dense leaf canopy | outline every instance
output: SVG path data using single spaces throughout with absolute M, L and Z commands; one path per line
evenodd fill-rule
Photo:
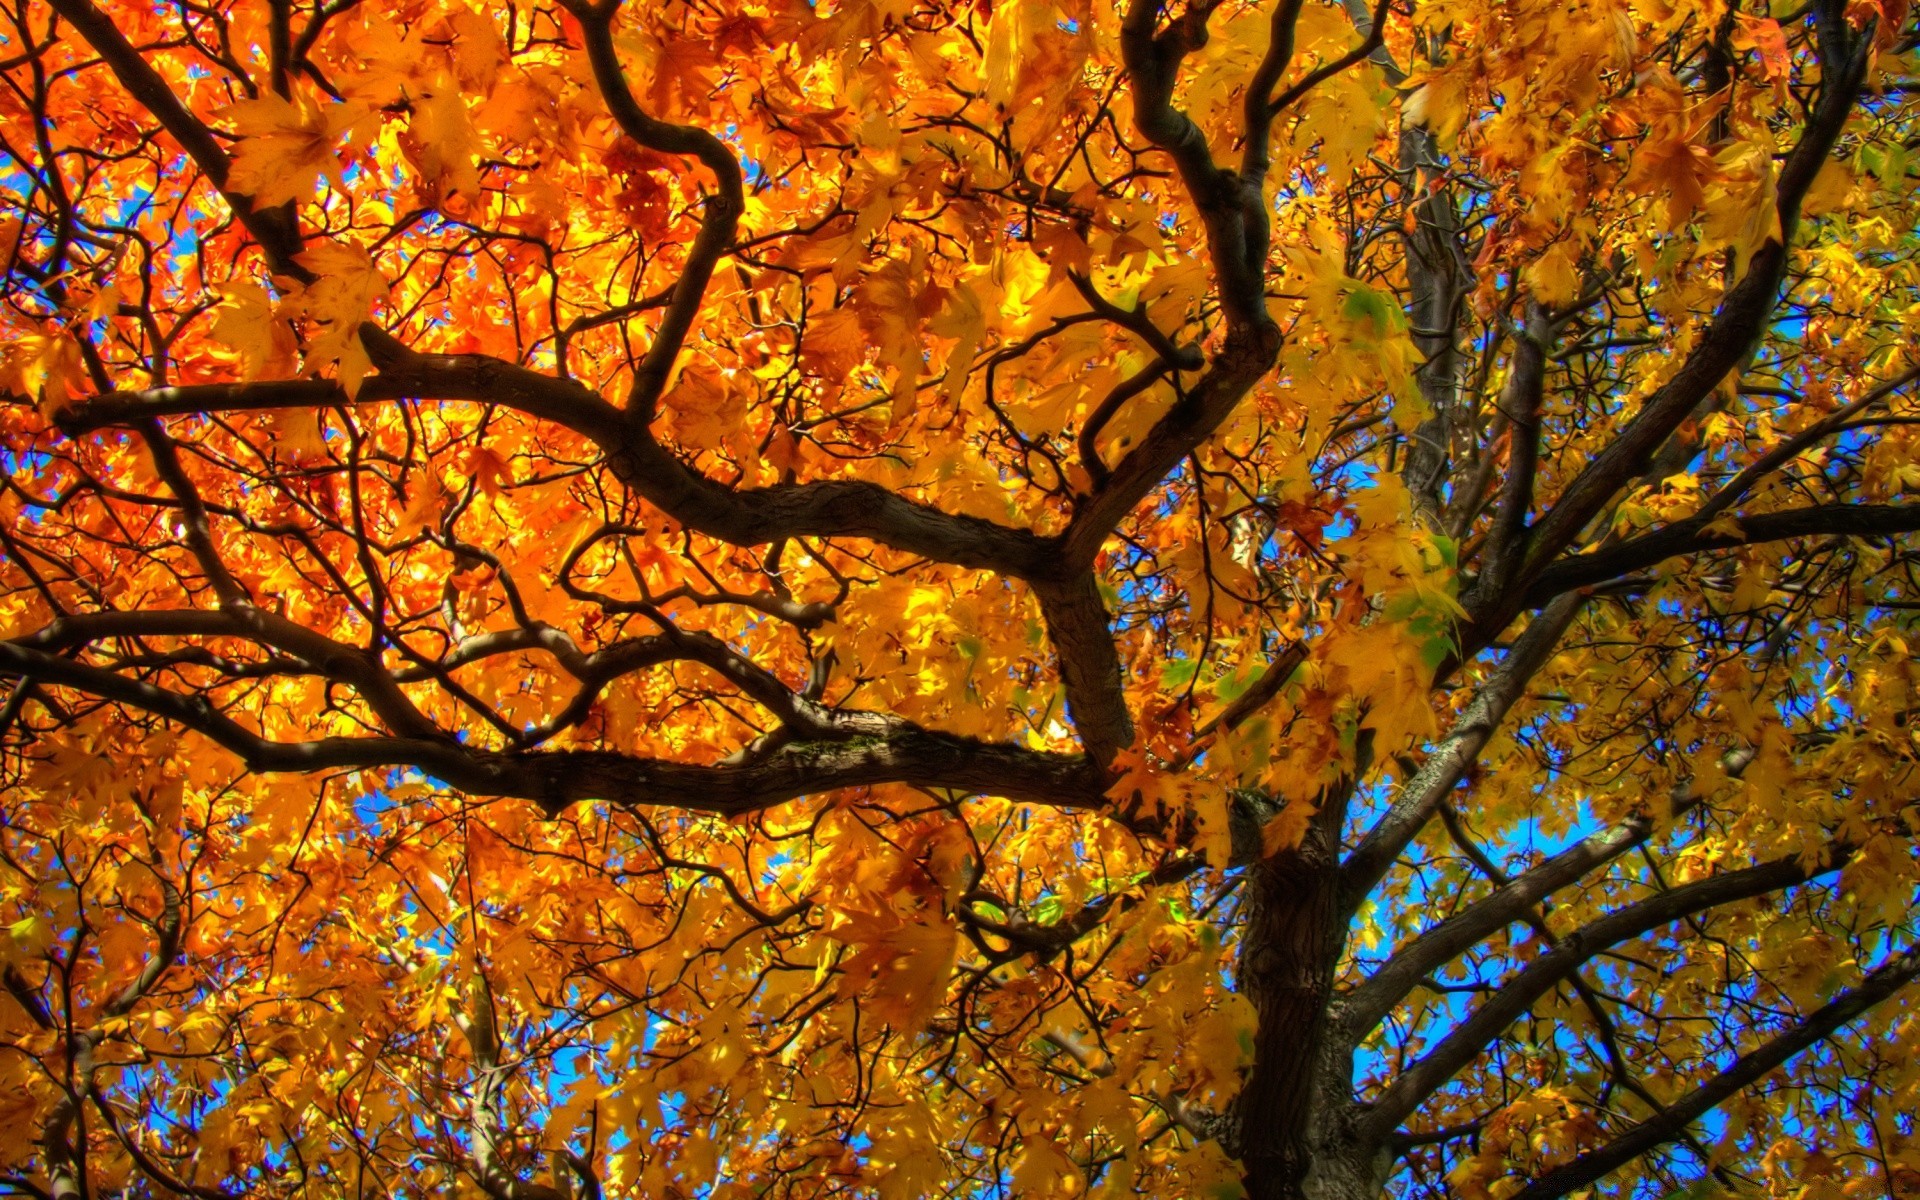
M 1920 1195 L 1915 929 L 1920 300 L 1916 23 L 1901 0 L 997 0 L 0 0 L 0 1123 L 0 1191 L 40 1197 L 1218 1197 L 1862 1196 Z

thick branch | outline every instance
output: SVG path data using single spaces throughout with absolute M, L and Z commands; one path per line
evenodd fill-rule
M 496 404 L 571 428 L 602 447 L 620 480 L 686 527 L 736 545 L 755 546 L 793 537 L 862 537 L 940 562 L 1032 579 L 1059 578 L 1062 569 L 1054 540 L 978 518 L 945 513 L 866 482 L 832 480 L 736 490 L 701 475 L 631 423 L 600 395 L 580 385 L 482 355 L 419 355 L 370 325 L 361 327 L 362 338 L 381 371 L 363 381 L 357 401 L 417 399 L 460 400 Z M 330 406 L 351 403 L 336 383 L 319 379 L 161 388 L 96 396 L 69 406 L 56 418 L 72 436 L 110 425 L 130 425 L 151 417 Z
M 1172 102 L 1182 60 L 1209 40 L 1206 25 L 1214 4 L 1194 4 L 1156 34 L 1160 0 L 1130 0 L 1120 30 L 1120 45 L 1133 100 L 1135 127 L 1146 139 L 1171 156 L 1187 192 L 1198 211 L 1207 234 L 1209 255 L 1219 286 L 1220 307 L 1231 331 L 1272 325 L 1265 307 L 1265 272 L 1269 229 L 1260 179 L 1245 180 L 1214 162 L 1204 132 Z
M 624 483 L 685 526 L 733 544 L 749 546 L 802 537 L 862 537 L 942 563 L 992 571 L 1033 582 L 1042 602 L 1076 720 L 1091 756 L 1102 762 L 1131 741 L 1131 725 L 1121 693 L 1121 677 L 1104 610 L 1088 568 L 1104 530 L 1077 564 L 1060 555 L 1058 541 L 971 516 L 948 514 L 862 481 L 815 481 L 736 491 L 691 469 L 594 392 L 580 385 L 481 355 L 418 355 L 369 325 L 361 333 L 382 372 L 363 381 L 358 400 L 451 399 L 496 403 L 575 430 L 608 450 L 612 467 Z M 152 389 L 94 397 L 62 411 L 57 420 L 72 435 L 111 424 L 142 424 L 160 416 L 347 403 L 337 384 L 302 380 Z M 1132 494 L 1142 496 L 1158 478 L 1145 479 L 1132 456 Z
M 1616 579 L 1672 558 L 1728 548 L 1797 538 L 1831 536 L 1875 537 L 1920 531 L 1920 505 L 1829 504 L 1735 518 L 1711 515 L 1695 516 L 1589 554 L 1557 562 L 1540 574 L 1526 592 L 1528 606 L 1549 603 L 1553 597 L 1572 590 Z
M 468 1011 L 455 1015 L 455 1022 L 468 1044 L 473 1078 L 470 1088 L 469 1147 L 472 1175 L 491 1200 L 567 1200 L 567 1193 L 547 1185 L 521 1179 L 507 1159 L 512 1143 L 504 1110 L 511 1067 L 501 1062 L 501 1049 L 492 991 L 482 976 L 475 975 L 468 989 Z
M 362 326 L 362 339 L 383 370 L 365 379 L 354 401 L 332 380 L 300 379 L 164 387 L 101 394 L 71 403 L 54 415 L 64 432 L 76 437 L 108 426 L 137 427 L 148 419 L 218 413 L 322 408 L 377 401 L 412 399 L 469 400 L 497 404 L 559 424 L 602 444 L 617 443 L 623 424 L 618 410 L 597 394 L 577 384 L 479 355 L 422 355 L 409 350 L 372 325 Z
M 49 0 L 53 9 L 82 35 L 106 63 L 123 86 L 181 146 L 204 175 L 228 199 L 237 217 L 266 253 L 273 272 L 306 281 L 313 276 L 294 259 L 302 250 L 302 240 L 291 208 L 255 209 L 249 197 L 225 191 L 230 165 L 228 157 L 206 126 L 193 114 L 107 16 L 89 0 Z
M 1036 586 L 1036 593 L 1057 657 L 1073 724 L 1090 758 L 1104 765 L 1133 741 L 1133 724 L 1125 699 L 1123 670 L 1109 627 L 1109 618 L 1093 575 L 1089 572 L 1066 584 Z
M 608 751 L 583 750 L 504 752 L 470 749 L 453 741 L 402 737 L 325 738 L 307 742 L 279 742 L 248 730 L 200 696 L 188 696 L 13 642 L 0 642 L 0 672 L 74 690 L 153 714 L 200 733 L 242 758 L 250 770 L 265 773 L 413 767 L 466 793 L 529 799 L 555 813 L 576 802 L 598 800 L 624 805 L 657 805 L 730 816 L 844 788 L 894 783 L 990 795 L 1054 807 L 1095 808 L 1103 806 L 1107 775 L 1087 757 L 1046 753 L 932 732 L 901 722 L 887 735 L 792 743 L 748 761 L 708 765 L 668 762 Z
M 1195 4 L 1157 33 L 1160 0 L 1130 0 L 1119 37 L 1132 97 L 1137 131 L 1170 156 L 1202 221 L 1227 333 L 1222 348 L 1204 374 L 1121 462 L 1069 524 L 1062 563 L 1070 573 L 1088 569 L 1112 529 L 1188 455 L 1214 432 L 1276 360 L 1282 336 L 1266 309 L 1265 276 L 1270 227 L 1260 178 L 1246 179 L 1214 162 L 1203 131 L 1172 100 L 1182 60 L 1206 43 L 1211 4 Z
M 1059 563 L 1080 571 L 1091 565 L 1110 532 L 1190 454 L 1215 431 L 1274 363 L 1280 347 L 1280 332 L 1269 320 L 1259 325 L 1229 332 L 1226 342 L 1213 364 L 1141 441 L 1114 467 L 1106 483 L 1075 514 L 1066 532 Z
M 1305 0 L 1277 0 L 1271 20 L 1268 50 L 1249 83 L 1244 101 L 1242 175 L 1250 179 L 1264 179 L 1270 165 L 1271 128 L 1275 110 L 1272 101 L 1273 92 L 1289 66 L 1294 52 L 1298 19 Z
M 1783 165 L 1777 189 L 1781 239 L 1771 240 L 1754 253 L 1744 277 L 1728 292 L 1719 310 L 1677 372 L 1647 400 L 1642 409 L 1564 490 L 1556 503 L 1530 531 L 1529 558 L 1522 580 L 1537 574 L 1569 547 L 1619 489 L 1644 471 L 1658 449 L 1706 396 L 1744 359 L 1776 305 L 1802 198 L 1830 154 L 1852 110 L 1871 54 L 1871 30 L 1851 33 L 1844 18 L 1828 13 L 1821 20 L 1824 79 L 1821 94 L 1797 144 Z M 1516 594 L 1478 619 L 1470 641 L 1484 643 L 1518 611 L 1523 599 Z
M 1533 498 L 1539 439 L 1539 415 L 1544 394 L 1545 354 L 1552 331 L 1537 305 L 1529 304 L 1523 324 L 1515 330 L 1513 360 L 1499 406 L 1508 423 L 1508 463 L 1493 523 L 1485 543 L 1484 564 L 1466 605 L 1470 612 L 1489 602 L 1500 604 L 1512 577 L 1526 556 L 1525 522 Z
M 1655 828 L 1652 820 L 1634 817 L 1587 838 L 1515 878 L 1492 893 L 1423 934 L 1391 956 L 1385 964 L 1348 994 L 1343 1005 L 1343 1021 L 1349 1041 L 1358 1043 L 1425 978 L 1495 932 L 1523 918 L 1525 913 L 1552 893 L 1577 882 L 1589 872 L 1644 842 Z
M 1189 54 L 1205 46 L 1209 36 L 1206 27 L 1212 5 L 1201 4 L 1191 7 L 1165 29 L 1155 32 L 1161 5 L 1160 0 L 1130 0 L 1120 30 L 1121 49 L 1133 95 L 1134 123 L 1139 133 L 1171 156 L 1194 198 L 1215 192 L 1221 184 L 1222 171 L 1213 160 L 1203 131 L 1172 100 L 1181 61 Z

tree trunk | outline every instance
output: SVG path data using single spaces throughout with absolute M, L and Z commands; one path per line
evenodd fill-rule
M 1309 1178 L 1328 1129 L 1327 1117 L 1346 1106 L 1348 1081 L 1328 1079 L 1329 1007 L 1342 940 L 1338 909 L 1337 844 L 1324 813 L 1315 819 L 1301 846 L 1256 863 L 1248 869 L 1247 922 L 1242 933 L 1240 984 L 1257 1015 L 1253 1068 L 1236 1103 L 1237 1147 L 1249 1200 L 1299 1200 L 1309 1195 Z

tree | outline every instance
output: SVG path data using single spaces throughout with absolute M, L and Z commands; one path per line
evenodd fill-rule
M 1914 1195 L 1920 1181 L 1914 1041 L 1917 581 L 1915 26 L 1903 0 L 1617 0 L 808 2 L 7 0 L 3 62 L 5 493 L 0 495 L 2 1181 L 23 1196 L 1212 1196 Z

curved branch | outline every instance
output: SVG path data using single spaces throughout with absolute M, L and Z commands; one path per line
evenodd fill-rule
M 569 0 L 567 6 L 581 20 L 589 60 L 603 98 L 622 131 L 641 145 L 660 153 L 695 157 L 715 175 L 720 192 L 708 198 L 704 215 L 654 339 L 635 374 L 629 412 L 642 425 L 650 423 L 677 356 L 692 326 L 716 265 L 731 244 L 745 207 L 743 174 L 737 159 L 721 140 L 706 130 L 659 120 L 642 110 L 627 84 L 613 37 L 612 24 L 621 0 L 591 4 Z
M 402 737 L 431 741 L 452 739 L 410 701 L 374 654 L 333 639 L 277 615 L 247 604 L 215 611 L 191 610 L 113 611 L 67 615 L 7 645 L 38 653 L 69 649 L 104 639 L 154 637 L 234 637 L 250 640 L 294 656 L 327 677 L 352 686 L 387 727 Z
M 619 410 L 583 386 L 480 355 L 431 355 L 415 353 L 369 323 L 361 328 L 362 339 L 381 371 L 366 378 L 351 400 L 336 381 L 317 379 L 266 380 L 247 383 L 185 385 L 105 393 L 72 402 L 54 413 L 55 423 L 71 437 L 108 427 L 136 427 L 148 419 L 218 413 L 322 408 L 359 403 L 421 399 L 468 400 L 496 404 L 567 427 L 601 445 L 617 444 L 623 429 Z
M 1229 328 L 1225 343 L 1211 366 L 1113 469 L 1104 485 L 1075 513 L 1066 530 L 1058 561 L 1080 571 L 1090 567 L 1110 533 L 1176 466 L 1219 428 L 1277 359 L 1282 335 L 1267 319 L 1260 325 Z
M 1172 102 L 1182 60 L 1208 42 L 1207 22 L 1218 1 L 1194 4 L 1156 33 L 1161 0 L 1129 0 L 1119 35 L 1125 71 L 1133 93 L 1134 123 L 1140 134 L 1171 157 L 1205 228 L 1211 262 L 1220 286 L 1220 308 L 1231 330 L 1270 329 L 1276 352 L 1278 335 L 1265 308 L 1265 274 L 1269 228 L 1260 178 L 1246 180 L 1215 163 L 1203 131 Z
M 1267 120 L 1272 120 L 1325 80 L 1348 69 L 1373 55 L 1384 44 L 1385 18 L 1391 0 L 1377 0 L 1367 24 L 1363 40 L 1341 56 L 1313 70 L 1271 101 L 1267 107 Z
M 610 539 L 646 535 L 646 528 L 612 521 L 581 540 L 566 555 L 557 573 L 557 582 L 570 597 L 596 605 L 608 613 L 656 614 L 674 600 L 684 600 L 696 606 L 735 605 L 750 608 L 808 631 L 835 619 L 838 606 L 845 598 L 848 582 L 841 580 L 838 594 L 833 601 L 802 602 L 788 595 L 735 592 L 719 584 L 710 573 L 703 571 L 713 589 L 704 592 L 684 584 L 659 594 L 643 595 L 642 599 L 628 600 L 601 593 L 576 583 L 572 577 L 582 558 L 594 547 Z
M 755 546 L 793 537 L 860 537 L 941 562 L 1033 580 L 1063 576 L 1056 540 L 979 518 L 946 513 L 865 481 L 827 480 L 737 490 L 701 475 L 636 426 L 599 394 L 579 384 L 485 356 L 420 354 L 369 324 L 361 327 L 361 337 L 380 372 L 365 379 L 354 401 L 332 380 L 297 380 L 159 388 L 100 395 L 66 406 L 55 419 L 70 436 L 107 426 L 130 425 L 151 417 L 330 406 L 378 400 L 435 399 L 497 404 L 574 430 L 601 447 L 621 481 L 687 528 L 736 545 Z
M 971 906 L 973 900 L 987 900 L 1005 909 L 1007 904 L 999 898 L 976 892 L 962 897 L 956 916 L 965 925 L 1008 941 L 1009 949 L 996 957 L 1034 954 L 1038 962 L 1046 962 L 1119 914 L 1127 913 L 1153 896 L 1151 889 L 1164 887 L 1190 878 L 1208 865 L 1204 855 L 1171 858 L 1132 882 L 1127 889 L 1091 898 L 1074 911 L 1049 924 L 1038 924 L 1022 919 L 998 921 L 984 916 Z
M 1244 144 L 1241 171 L 1249 179 L 1263 180 L 1270 166 L 1271 131 L 1274 111 L 1272 101 L 1273 91 L 1291 63 L 1295 48 L 1297 22 L 1305 0 L 1277 0 L 1270 23 L 1268 50 L 1249 81 L 1242 116 Z
M 1037 588 L 1060 661 L 1062 675 L 1089 753 L 1102 762 L 1131 741 L 1131 726 L 1121 694 L 1119 662 L 1089 567 L 1105 531 L 1101 529 L 1078 561 L 1061 553 L 1061 541 L 972 516 L 949 514 L 865 481 L 823 480 L 738 490 L 712 480 L 685 463 L 589 388 L 482 355 L 420 355 L 368 324 L 360 332 L 380 372 L 363 381 L 357 400 L 440 399 L 494 403 L 571 428 L 601 446 L 620 480 L 687 528 L 744 547 L 803 537 L 861 537 L 942 563 L 1024 579 Z M 161 388 L 96 396 L 63 409 L 55 419 L 70 434 L 168 416 L 351 403 L 331 381 L 298 380 Z M 1126 495 L 1144 496 L 1156 481 L 1132 455 L 1123 465 Z M 1133 505 L 1124 499 L 1112 519 Z M 1109 488 L 1108 504 L 1123 492 Z
M 1742 360 L 1776 307 L 1803 196 L 1827 160 L 1855 104 L 1871 56 L 1872 29 L 1851 32 L 1844 17 L 1825 5 L 1820 23 L 1824 83 L 1800 139 L 1782 166 L 1777 189 L 1781 234 L 1755 251 L 1743 277 L 1727 292 L 1717 313 L 1674 375 L 1647 399 L 1640 412 L 1564 489 L 1559 498 L 1529 531 L 1529 558 L 1517 577 L 1524 585 L 1567 549 L 1620 488 L 1644 471 L 1661 445 Z M 1466 638 L 1469 650 L 1490 640 L 1523 607 L 1524 597 L 1514 593 L 1487 607 Z
M 1092 573 L 1086 573 L 1070 583 L 1035 585 L 1044 620 L 1057 655 L 1072 722 L 1090 758 L 1104 765 L 1111 762 L 1116 752 L 1133 743 L 1134 727 L 1125 696 L 1123 669 L 1109 627 L 1109 617 Z
M 96 1083 L 89 1087 L 90 1097 L 106 1123 L 109 1131 L 141 1172 L 169 1193 L 193 1197 L 197 1200 L 238 1200 L 238 1194 L 219 1187 L 194 1184 L 175 1175 L 156 1159 L 144 1151 L 138 1140 L 125 1129 L 113 1108 L 111 1099 Z
M 831 708 L 792 690 L 774 674 L 711 634 L 668 626 L 662 634 L 623 640 L 586 654 L 565 631 L 543 624 L 480 634 L 463 640 L 439 661 L 389 673 L 375 656 L 278 616 L 248 606 L 223 610 L 158 610 L 80 614 L 60 618 L 12 644 L 35 651 L 69 650 L 98 641 L 118 638 L 231 637 L 249 640 L 293 656 L 288 669 L 310 668 L 312 672 L 354 688 L 393 733 L 406 737 L 430 740 L 451 738 L 414 707 L 398 685 L 445 679 L 446 672 L 496 655 L 537 650 L 551 654 L 582 686 L 560 715 L 526 732 L 520 744 L 530 746 L 580 722 L 605 686 L 626 674 L 674 662 L 694 662 L 721 676 L 774 716 L 796 738 L 826 740 L 888 736 L 905 727 L 895 719 L 879 713 Z
M 1205 363 L 1198 345 L 1176 346 L 1168 335 L 1152 322 L 1142 305 L 1125 308 L 1104 297 L 1089 278 L 1069 268 L 1066 275 L 1095 315 L 1134 334 L 1169 367 L 1181 370 L 1199 370 Z
M 1077 446 L 1081 461 L 1093 482 L 1096 491 L 1104 489 L 1111 476 L 1098 450 L 1098 436 L 1127 402 L 1145 392 L 1166 375 L 1171 368 L 1166 360 L 1161 358 L 1116 385 L 1088 415 L 1077 436 Z
M 251 596 L 226 567 L 214 542 L 207 510 L 203 500 L 180 462 L 176 448 L 157 419 L 149 419 L 141 424 L 141 431 L 154 461 L 156 472 L 174 494 L 182 509 L 183 537 L 201 568 L 220 603 L 227 608 L 251 603 Z
M 1260 180 L 1245 180 L 1214 162 L 1203 131 L 1172 101 L 1181 61 L 1208 41 L 1206 25 L 1214 4 L 1195 4 L 1157 33 L 1160 0 L 1129 0 L 1120 33 L 1123 61 L 1133 94 L 1134 124 L 1143 137 L 1170 155 L 1205 228 L 1210 261 L 1227 327 L 1224 343 L 1208 369 L 1111 472 L 1069 524 L 1059 560 L 1069 574 L 1087 570 L 1118 523 L 1221 424 L 1277 359 L 1282 335 L 1265 308 L 1265 277 L 1270 229 Z
M 1215 193 L 1222 183 L 1222 171 L 1214 161 L 1204 133 L 1187 114 L 1172 104 L 1180 63 L 1188 55 L 1204 47 L 1209 38 L 1206 25 L 1215 4 L 1197 3 L 1163 29 L 1156 32 L 1161 0 L 1130 0 L 1123 18 L 1120 39 L 1124 63 L 1133 94 L 1134 125 L 1141 134 L 1172 157 L 1194 199 Z

